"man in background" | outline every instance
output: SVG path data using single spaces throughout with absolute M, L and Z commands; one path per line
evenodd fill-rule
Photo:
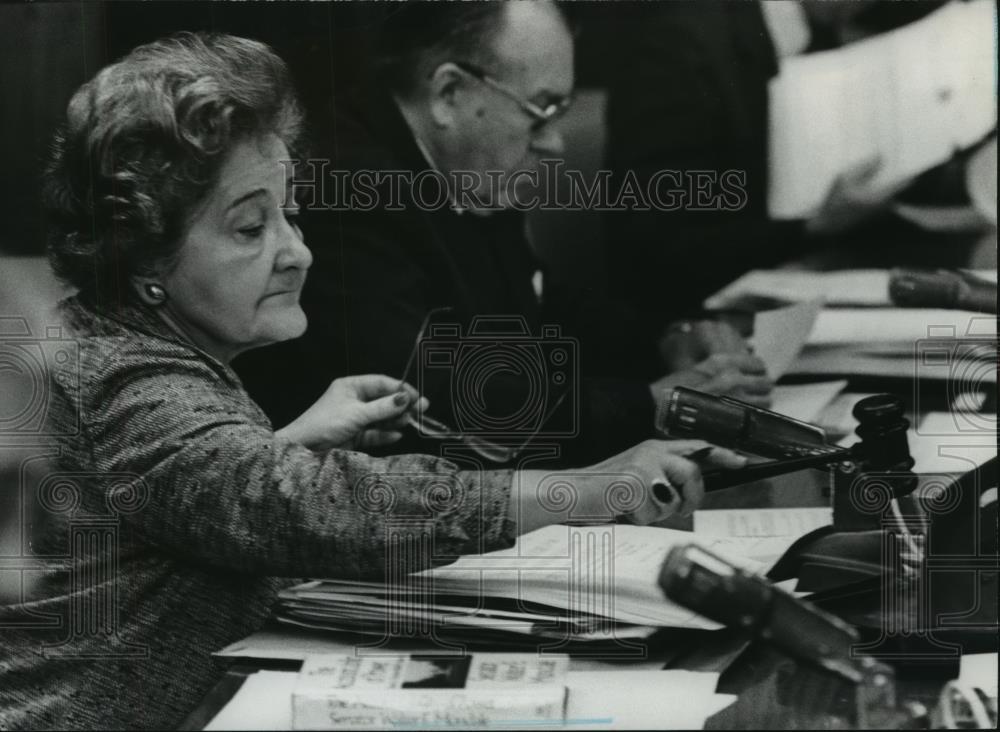
M 315 259 L 302 299 L 310 324 L 305 337 L 236 364 L 250 392 L 277 424 L 325 388 L 340 373 L 380 372 L 407 378 L 431 398 L 431 412 L 455 434 L 471 432 L 516 440 L 559 438 L 565 459 L 597 458 L 654 435 L 655 407 L 679 384 L 766 404 L 771 385 L 761 364 L 732 331 L 711 324 L 679 328 L 669 343 L 683 342 L 682 354 L 660 354 L 659 333 L 637 330 L 635 315 L 608 302 L 574 302 L 546 289 L 544 272 L 526 240 L 523 211 L 516 210 L 527 192 L 523 184 L 545 159 L 562 157 L 564 142 L 554 123 L 571 99 L 574 84 L 572 35 L 561 9 L 553 3 L 412 3 L 391 7 L 382 28 L 374 76 L 365 93 L 320 128 L 321 154 L 330 160 L 328 167 L 313 165 L 299 174 L 301 204 L 314 211 L 304 226 Z M 432 369 L 413 351 L 419 335 L 430 341 L 444 333 L 439 361 Z M 296 373 L 299 393 L 271 389 L 270 373 Z M 692 367 L 664 377 L 673 362 Z

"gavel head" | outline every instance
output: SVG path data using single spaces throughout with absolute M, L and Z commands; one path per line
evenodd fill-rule
M 855 431 L 861 441 L 857 449 L 864 471 L 908 471 L 913 467 L 914 463 L 909 451 L 906 435 L 910 422 L 906 419 L 902 402 L 898 397 L 888 394 L 877 394 L 859 401 L 853 409 L 853 414 L 859 423 Z

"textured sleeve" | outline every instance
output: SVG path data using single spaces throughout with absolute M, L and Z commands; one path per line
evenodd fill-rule
M 95 470 L 136 475 L 132 511 L 124 518 L 136 541 L 200 562 L 247 573 L 287 576 L 377 577 L 452 561 L 457 555 L 508 547 L 516 534 L 506 515 L 512 474 L 508 471 L 461 470 L 451 461 L 411 455 L 380 460 L 361 453 L 335 450 L 320 454 L 276 436 L 239 388 L 225 384 L 206 362 L 173 354 L 170 358 L 139 352 L 117 358 L 85 392 L 86 429 L 93 446 Z M 405 537 L 419 537 L 418 544 Z

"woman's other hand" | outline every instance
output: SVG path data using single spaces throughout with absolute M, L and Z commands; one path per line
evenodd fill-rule
M 729 396 L 759 407 L 769 407 L 774 381 L 768 377 L 765 364 L 760 358 L 748 352 L 738 353 L 714 354 L 693 367 L 666 376 L 651 384 L 652 397 L 658 404 L 671 391 L 679 385 L 714 395 Z
M 606 522 L 619 518 L 642 525 L 660 521 L 675 514 L 690 515 L 701 503 L 704 493 L 701 468 L 739 469 L 746 465 L 747 459 L 730 450 L 713 446 L 701 440 L 649 440 L 593 466 L 572 472 L 522 471 L 514 476 L 510 515 L 522 533 L 550 524 L 576 520 Z
M 402 437 L 401 431 L 409 421 L 412 413 L 420 413 L 429 406 L 427 399 L 420 396 L 414 387 L 384 375 L 357 375 L 334 380 L 323 396 L 296 420 L 281 430 L 277 434 L 300 443 L 315 451 L 323 451 L 334 448 L 347 449 L 363 449 L 392 444 Z

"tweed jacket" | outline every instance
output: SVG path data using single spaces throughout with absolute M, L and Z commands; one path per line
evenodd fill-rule
M 286 579 L 305 576 L 380 577 L 452 561 L 457 555 L 511 546 L 516 531 L 506 515 L 512 473 L 480 471 L 470 462 L 463 471 L 452 461 L 415 455 L 380 459 L 349 451 L 318 453 L 279 437 L 229 367 L 173 334 L 152 312 L 140 306 L 102 307 L 75 296 L 60 304 L 71 353 L 51 377 L 50 429 L 58 452 L 48 472 L 34 488 L 38 519 L 29 527 L 30 554 L 42 570 L 34 576 L 34 589 L 19 604 L 0 607 L 0 728 L 175 728 L 217 680 L 221 671 L 209 654 L 261 627 Z M 403 531 L 430 538 L 426 552 L 388 551 L 389 538 Z

